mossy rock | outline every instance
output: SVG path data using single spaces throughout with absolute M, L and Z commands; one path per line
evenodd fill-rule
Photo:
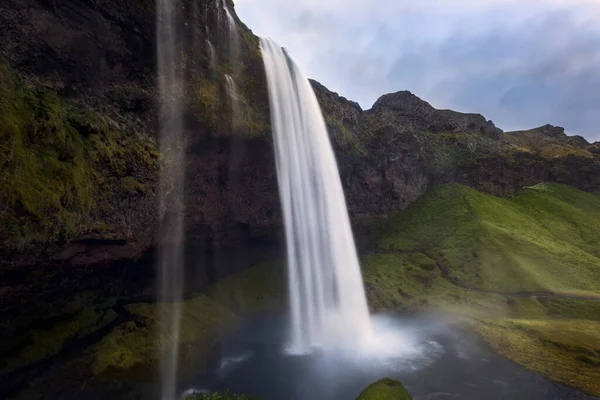
M 181 377 L 188 373 L 200 373 L 207 367 L 210 351 L 217 340 L 220 331 L 225 329 L 236 320 L 236 315 L 207 296 L 201 296 L 181 303 L 161 304 L 134 304 L 126 307 L 126 311 L 132 319 L 119 325 L 96 345 L 87 350 L 92 356 L 94 377 L 101 379 L 109 379 L 143 381 L 150 381 L 156 378 L 159 353 L 173 340 L 178 340 L 180 351 Z M 167 313 L 175 312 L 176 305 L 180 307 L 181 319 L 179 333 L 175 338 L 169 330 L 161 331 L 159 316 L 160 309 Z
M 357 400 L 412 400 L 412 398 L 408 392 L 399 381 L 388 378 L 384 378 L 367 387 L 357 398 Z
M 6 65 L 0 63 L 0 204 L 0 224 L 6 228 L 0 231 L 0 252 L 22 252 L 35 247 L 67 241 L 92 230 L 98 223 L 107 221 L 106 214 L 125 207 L 128 199 L 139 199 L 149 191 L 156 181 L 158 172 L 158 152 L 156 144 L 152 140 L 111 128 L 103 116 L 81 105 L 66 101 L 51 90 L 26 86 Z M 122 227 L 116 226 L 107 230 L 122 231 Z
M 283 303 L 285 289 L 283 270 L 275 263 L 267 263 L 254 266 L 214 284 L 208 289 L 207 294 L 186 300 L 180 303 L 181 320 L 178 338 L 180 353 L 180 379 L 189 374 L 198 374 L 209 367 L 215 346 L 221 334 L 228 331 L 241 315 L 254 312 L 278 309 Z M 93 359 L 93 373 L 97 379 L 108 379 L 142 381 L 150 381 L 156 378 L 159 352 L 173 339 L 168 331 L 161 332 L 159 321 L 160 309 L 168 313 L 174 311 L 175 304 L 133 304 L 125 307 L 125 314 L 129 316 L 129 320 L 117 326 L 97 344 L 87 351 Z
M 285 267 L 279 263 L 270 262 L 256 265 L 222 280 L 211 286 L 208 291 L 209 296 L 236 313 L 247 314 L 255 312 L 278 310 L 284 307 L 287 296 L 287 284 L 285 278 Z
M 24 346 L 12 356 L 5 359 L 0 365 L 0 372 L 6 372 L 29 366 L 53 356 L 60 352 L 65 345 L 71 340 L 80 339 L 112 323 L 117 317 L 116 313 L 112 310 L 102 311 L 98 311 L 88 307 L 73 315 L 57 321 L 47 328 L 43 329 L 37 329 L 27 332 L 24 336 Z

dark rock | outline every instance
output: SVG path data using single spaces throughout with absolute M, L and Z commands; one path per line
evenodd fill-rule
M 587 148 L 587 151 L 591 153 L 596 155 L 600 155 L 600 142 L 594 142 L 592 145 Z
M 578 147 L 585 148 L 591 144 L 585 139 L 582 136 L 576 135 L 572 136 L 568 136 L 566 139 L 566 142 L 571 145 Z
M 403 91 L 385 95 L 379 98 L 368 113 L 379 115 L 389 114 L 393 116 L 396 123 L 404 129 L 413 132 L 418 132 L 422 131 L 431 133 L 448 132 L 456 133 L 479 132 L 493 139 L 499 139 L 502 133 L 501 129 L 496 128 L 492 121 L 486 121 L 481 114 L 466 114 L 448 110 L 438 110 L 408 91 Z
M 541 134 L 555 138 L 563 138 L 566 136 L 564 128 L 547 124 L 546 125 L 536 128 L 535 128 L 530 131 L 542 133 Z

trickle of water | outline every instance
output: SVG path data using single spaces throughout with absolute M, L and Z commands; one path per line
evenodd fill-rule
M 160 101 L 160 126 L 159 139 L 161 160 L 159 202 L 160 232 L 159 237 L 161 241 L 158 262 L 158 313 L 160 320 L 160 350 L 161 400 L 175 400 L 175 394 L 178 363 L 178 355 L 183 279 L 183 260 L 184 174 L 185 156 L 183 143 L 182 112 L 183 80 L 177 57 L 179 53 L 178 45 L 177 12 L 175 4 L 170 0 L 157 0 L 157 39 L 158 81 Z
M 273 40 L 261 38 L 261 46 L 268 82 L 279 189 L 285 224 L 291 315 L 290 352 L 303 354 L 320 345 L 330 346 L 341 341 L 366 341 L 371 335 L 370 319 L 358 260 L 337 165 L 320 108 L 315 95 L 309 82 L 298 67 Z
M 212 75 L 213 74 L 215 73 L 217 68 L 216 57 L 216 51 L 213 45 L 210 41 L 210 40 L 206 39 L 207 53 L 208 51 L 210 71 Z
M 236 22 L 228 8 L 225 0 L 223 0 L 223 8 L 226 14 L 227 21 L 228 25 L 229 43 L 230 63 L 233 68 L 238 65 L 239 55 L 239 34 L 237 28 Z
M 239 94 L 238 89 L 236 83 L 234 79 L 231 75 L 227 74 L 225 75 L 226 85 L 226 89 L 230 99 L 232 114 L 232 129 L 234 129 L 240 117 L 240 113 Z

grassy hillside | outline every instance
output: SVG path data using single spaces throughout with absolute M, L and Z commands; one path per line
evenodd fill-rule
M 367 387 L 358 397 L 357 400 L 411 400 L 412 398 L 410 395 L 399 381 L 388 378 L 384 378 Z
M 567 186 L 555 184 L 541 184 L 523 190 L 511 199 L 503 199 L 485 195 L 464 186 L 449 184 L 433 188 L 419 201 L 378 228 L 372 252 L 363 256 L 362 266 L 369 303 L 373 309 L 403 308 L 409 309 L 434 307 L 463 315 L 491 346 L 501 354 L 534 371 L 557 381 L 580 388 L 591 394 L 600 395 L 600 204 L 600 196 L 583 192 Z
M 594 295 L 600 292 L 600 231 L 597 224 L 600 219 L 600 197 L 558 184 L 541 184 L 525 189 L 511 199 L 504 199 L 488 196 L 463 186 L 450 184 L 436 187 L 407 211 L 396 216 L 381 228 L 377 245 L 377 252 L 398 254 L 427 272 L 436 269 L 451 282 L 461 286 L 492 291 L 513 293 L 520 292 L 549 291 L 561 293 Z

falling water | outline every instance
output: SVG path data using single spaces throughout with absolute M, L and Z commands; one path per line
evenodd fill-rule
M 206 43 L 208 51 L 210 71 L 211 74 L 215 74 L 217 68 L 216 57 L 216 52 L 214 46 L 207 38 Z
M 232 115 L 231 122 L 232 120 L 232 130 L 234 130 L 238 121 L 240 117 L 240 111 L 239 96 L 237 86 L 234 79 L 231 75 L 227 74 L 225 76 L 227 93 L 229 97 L 231 105 Z
M 228 26 L 229 42 L 230 62 L 231 65 L 234 70 L 237 65 L 239 57 L 239 34 L 237 28 L 236 22 L 228 8 L 225 0 L 223 0 L 223 7 L 226 15 Z
M 160 345 L 161 400 L 174 400 L 177 373 L 180 320 L 180 303 L 182 296 L 183 274 L 183 223 L 184 209 L 183 196 L 185 155 L 183 149 L 182 114 L 181 99 L 183 91 L 182 76 L 177 58 L 178 51 L 177 12 L 173 0 L 157 0 L 157 40 L 158 78 L 160 98 L 160 144 L 161 158 L 159 208 L 160 216 L 160 245 L 158 272 L 158 287 L 160 326 Z
M 285 224 L 291 312 L 291 335 L 290 352 L 305 353 L 315 346 L 332 344 L 344 339 L 356 340 L 367 339 L 371 332 L 369 316 L 360 269 L 339 174 L 321 110 L 311 86 L 298 67 L 276 43 L 269 39 L 261 39 L 261 46 L 268 82 L 276 155 L 277 174 Z

